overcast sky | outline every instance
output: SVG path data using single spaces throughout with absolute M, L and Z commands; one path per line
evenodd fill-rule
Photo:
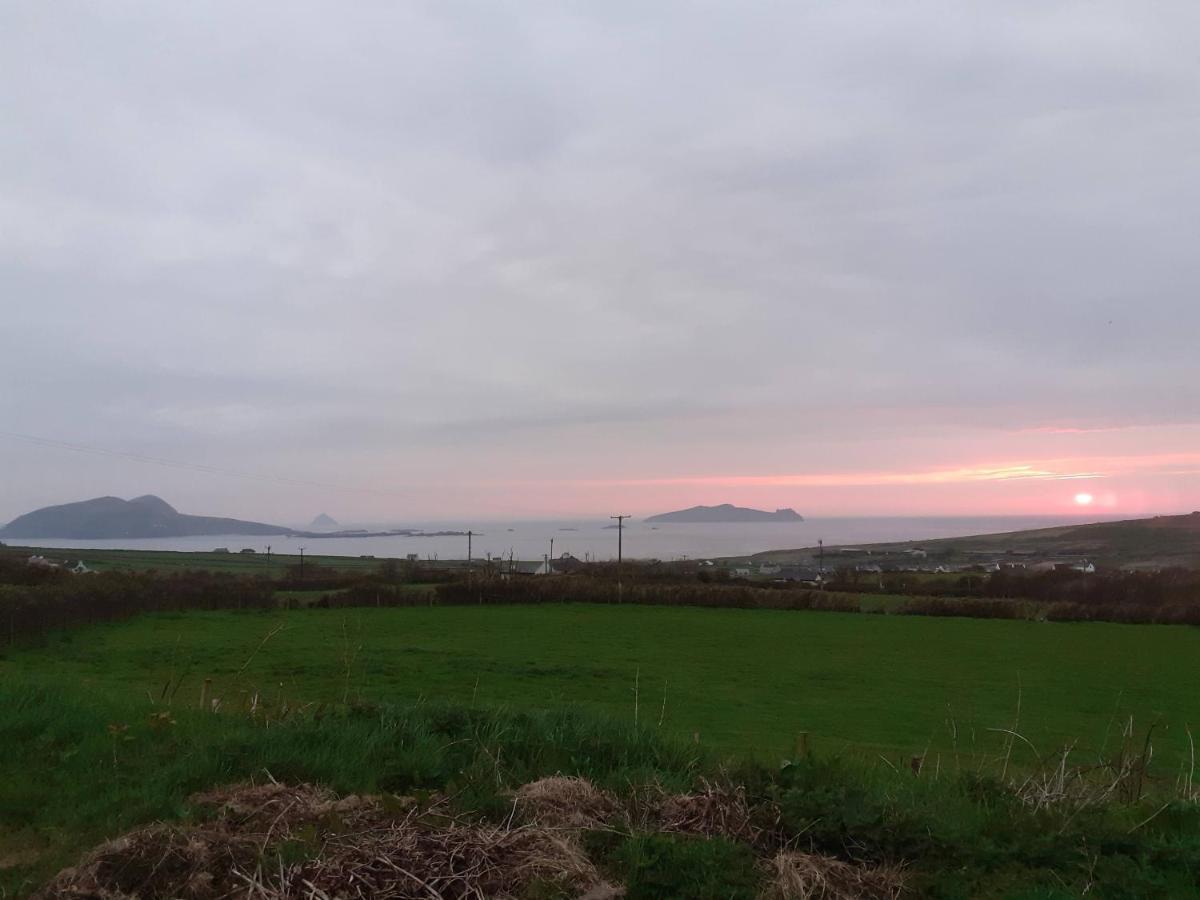
M 344 522 L 637 513 L 727 501 L 820 515 L 1191 511 L 1200 505 L 1200 3 L 1180 2 L 713 3 L 627 2 L 84 3 L 0 0 L 0 520 L 42 505 L 107 494 L 157 493 L 184 511 L 296 522 L 325 510 Z

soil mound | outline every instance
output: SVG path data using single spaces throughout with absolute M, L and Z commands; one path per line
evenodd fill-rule
M 420 809 L 410 798 L 337 797 L 319 787 L 269 784 L 236 786 L 198 795 L 191 802 L 216 812 L 213 821 L 190 827 L 157 825 L 135 831 L 98 847 L 77 866 L 61 872 L 37 897 L 99 900 L 257 898 L 268 900 L 352 896 L 397 900 L 441 898 L 516 898 L 538 885 L 577 897 L 617 897 L 621 893 L 607 884 L 568 833 L 539 826 L 502 827 L 460 821 L 449 817 L 437 802 Z
M 602 827 L 619 811 L 619 805 L 613 797 L 582 778 L 557 775 L 537 780 L 524 785 L 514 793 L 514 799 L 518 812 L 525 821 L 550 828 L 585 829 Z

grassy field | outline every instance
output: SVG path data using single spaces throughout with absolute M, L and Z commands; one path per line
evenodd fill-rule
M 810 754 L 785 767 L 737 763 L 731 768 L 693 744 L 571 708 L 531 714 L 438 705 L 348 707 L 272 719 L 180 709 L 147 715 L 147 705 L 133 697 L 109 698 L 76 686 L 45 688 L 0 682 L 0 896 L 23 897 L 104 838 L 153 821 L 195 821 L 205 814 L 188 800 L 194 792 L 247 779 L 321 783 L 343 793 L 446 795 L 461 816 L 506 824 L 515 811 L 507 791 L 532 779 L 560 772 L 578 773 L 631 802 L 648 783 L 674 793 L 704 786 L 702 779 L 731 779 L 791 847 L 864 863 L 905 860 L 906 898 L 953 900 L 1065 900 L 1082 895 L 1137 900 L 1200 897 L 1195 874 L 1200 867 L 1200 808 L 1193 801 L 1085 804 L 1069 800 L 1040 810 L 1020 801 L 1001 782 L 945 772 L 914 775 Z M 630 900 L 752 900 L 761 895 L 763 871 L 754 867 L 755 852 L 770 854 L 776 844 L 751 846 L 743 838 L 702 840 L 619 824 L 583 837 L 589 853 L 611 879 L 628 887 Z M 306 829 L 300 839 L 267 847 L 270 832 L 261 839 L 260 862 L 266 879 L 323 848 Z M 166 854 L 162 845 L 137 857 L 130 855 L 111 874 L 133 886 L 162 867 Z M 521 893 L 536 900 L 577 896 L 567 891 Z M 178 892 L 134 892 L 140 896 L 180 896 Z M 808 892 L 769 896 L 806 897 Z
M 445 792 L 463 814 L 504 821 L 513 813 L 507 790 L 540 775 L 580 773 L 620 795 L 653 782 L 685 791 L 701 779 L 732 778 L 754 803 L 773 803 L 788 842 L 856 861 L 906 861 L 911 897 L 1063 900 L 1088 896 L 1146 898 L 1200 897 L 1200 806 L 1192 782 L 1177 784 L 1181 763 L 1191 761 L 1186 728 L 1196 707 L 1193 686 L 1200 674 L 1200 632 L 1185 627 L 1030 622 L 684 607 L 581 605 L 304 609 L 272 612 L 161 613 L 53 634 L 38 647 L 10 648 L 0 656 L 0 896 L 23 896 L 101 839 L 154 820 L 187 820 L 198 813 L 186 799 L 197 790 L 254 777 L 317 782 L 343 792 Z M 606 833 L 596 857 L 632 897 L 750 897 L 758 895 L 751 847 L 726 841 L 700 843 L 661 835 Z M 989 729 L 1014 727 L 1046 756 L 1077 740 L 1076 764 L 1109 757 L 1123 744 L 1141 750 L 1140 737 L 1154 724 L 1154 759 L 1145 785 L 1136 763 L 1097 804 L 1086 788 L 1042 807 L 1018 799 L 1028 773 L 1056 772 L 1053 761 L 1039 765 L 1028 745 Z M 1012 768 L 1004 779 L 998 761 L 1006 745 L 1014 745 Z M 1139 740 L 1122 742 L 1121 723 L 1133 715 Z M 200 694 L 222 700 L 220 714 L 200 709 Z M 703 889 L 680 886 L 703 868 L 709 881 Z M 741 888 L 729 876 L 728 859 L 741 859 Z M 808 732 L 810 753 L 796 753 L 798 732 Z M 917 777 L 908 765 L 913 755 L 928 754 Z M 1113 777 L 1099 770 L 1096 781 L 1102 791 Z
M 52 559 L 81 560 L 90 568 L 99 571 L 111 570 L 177 572 L 198 570 L 234 574 L 279 577 L 300 563 L 300 556 L 272 553 L 269 558 L 265 553 L 240 554 L 241 544 L 230 545 L 231 553 L 128 550 L 69 549 L 5 546 L 0 552 L 22 558 L 36 553 Z M 381 559 L 305 554 L 305 563 L 318 565 L 323 568 L 352 572 L 368 572 L 379 569 Z
M 547 709 L 567 704 L 587 707 L 690 739 L 696 732 L 705 746 L 772 759 L 791 755 L 800 731 L 819 749 L 854 751 L 896 762 L 924 752 L 939 766 L 969 765 L 973 754 L 998 753 L 1006 738 L 992 729 L 1014 727 L 1045 755 L 1074 740 L 1082 753 L 1114 747 L 1130 715 L 1139 734 L 1153 724 L 1157 770 L 1172 781 L 1188 754 L 1187 724 L 1200 724 L 1194 686 L 1200 678 L 1200 632 L 1185 627 L 1076 624 L 791 612 L 567 605 L 547 606 L 313 610 L 272 613 L 199 613 L 147 615 L 126 623 L 85 628 L 53 637 L 44 647 L 10 652 L 0 662 L 0 680 L 66 679 L 112 697 L 137 700 L 160 697 L 169 682 L 179 705 L 196 705 L 204 678 L 212 679 L 211 694 L 236 707 L 256 692 L 272 701 L 424 701 Z M 1020 742 L 1016 754 L 1031 755 Z

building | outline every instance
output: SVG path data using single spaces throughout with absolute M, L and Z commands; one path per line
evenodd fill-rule
M 783 566 L 777 575 L 775 580 L 817 585 L 823 580 L 820 572 L 816 567 L 793 566 Z
M 537 575 L 566 574 L 575 571 L 585 564 L 569 553 L 564 553 L 557 559 L 546 559 L 538 565 L 533 574 Z

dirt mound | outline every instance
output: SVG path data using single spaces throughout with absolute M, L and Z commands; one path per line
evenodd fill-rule
M 707 837 L 721 836 L 759 846 L 770 842 L 778 826 L 779 814 L 773 807 L 753 806 L 748 802 L 744 787 L 731 787 L 702 782 L 701 790 L 688 794 L 660 795 L 651 803 L 650 822 L 663 831 L 699 835 Z
M 705 783 L 695 793 L 673 795 L 648 787 L 640 802 L 641 825 L 632 826 L 628 809 L 584 779 L 557 776 L 526 784 L 513 795 L 523 825 L 493 825 L 452 817 L 443 797 L 419 804 L 411 798 L 338 796 L 320 787 L 241 784 L 193 796 L 191 804 L 212 813 L 212 819 L 192 826 L 151 825 L 99 846 L 74 867 L 63 871 L 35 897 L 77 900 L 219 900 L 323 900 L 370 897 L 385 900 L 506 900 L 529 896 L 569 896 L 585 900 L 615 900 L 624 890 L 607 883 L 578 844 L 579 829 L 598 827 L 619 817 L 631 827 L 749 842 L 770 855 L 776 848 L 778 810 L 748 803 L 743 789 Z M 761 862 L 765 900 L 898 900 L 905 882 L 900 867 L 866 866 L 815 854 L 781 852 Z
M 361 823 L 364 819 L 375 825 L 383 825 L 405 815 L 416 805 L 414 799 L 403 797 L 371 798 L 354 795 L 339 797 L 326 789 L 312 785 L 291 786 L 272 782 L 260 785 L 241 783 L 197 794 L 189 800 L 193 806 L 214 811 L 219 820 L 234 828 L 245 831 L 267 830 L 280 826 L 291 828 L 324 820 Z
M 849 863 L 827 856 L 794 852 L 781 852 L 767 863 L 768 883 L 761 900 L 898 900 L 903 894 L 904 881 L 902 869 L 894 866 L 869 866 Z
M 175 897 L 195 900 L 238 895 L 245 890 L 245 883 L 234 873 L 253 868 L 260 857 L 260 847 L 253 839 L 214 829 L 201 828 L 185 830 L 156 824 L 101 845 L 86 857 L 79 866 L 65 870 L 35 897 L 41 898 L 86 898 L 98 900 L 121 900 L 144 897 Z
M 510 898 L 524 895 L 534 884 L 595 898 L 619 896 L 619 892 L 604 883 L 589 860 L 567 833 L 533 825 L 513 828 L 454 821 L 436 806 L 419 809 L 411 803 L 390 804 L 380 798 L 338 797 L 318 787 L 272 785 L 240 785 L 195 796 L 192 803 L 216 809 L 215 821 L 192 827 L 151 826 L 100 846 L 75 867 L 62 872 L 37 897 L 112 900 L 255 898 L 274 900 L 344 896 L 390 898 Z
M 613 797 L 582 778 L 558 775 L 527 783 L 515 792 L 514 799 L 519 814 L 526 821 L 549 828 L 585 829 L 603 826 L 619 811 L 619 805 Z
M 366 896 L 382 898 L 461 898 L 472 897 L 507 898 L 523 895 L 531 885 L 540 883 L 560 889 L 573 889 L 576 896 L 599 887 L 601 880 L 593 865 L 572 841 L 547 830 L 531 827 L 513 829 L 462 827 L 434 830 L 400 826 L 379 833 L 338 838 L 327 843 L 319 856 L 289 869 L 273 897 L 294 898 L 342 895 L 353 884 Z

